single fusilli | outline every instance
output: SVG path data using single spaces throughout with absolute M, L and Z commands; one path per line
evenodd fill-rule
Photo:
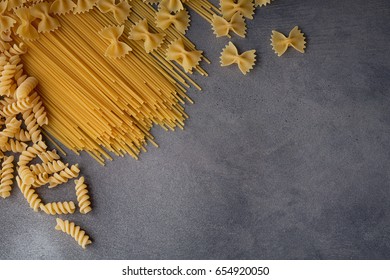
M 70 201 L 72 202 L 56 202 L 45 204 L 46 205 L 42 204 L 40 205 L 40 209 L 45 212 L 45 213 L 50 215 L 63 214 L 70 214 L 74 213 L 76 207 L 75 206 L 74 202 Z
M 13 164 L 14 156 L 10 156 L 8 157 L 4 157 L 4 160 L 2 164 L 1 174 L 0 193 L 0 197 L 5 198 L 9 197 L 12 189 L 12 185 L 13 181 L 12 180 L 14 177 L 13 173 L 14 171 L 14 166 Z
M 91 206 L 90 197 L 88 194 L 88 189 L 86 184 L 85 183 L 85 179 L 82 175 L 78 180 L 75 180 L 75 187 L 77 198 L 78 204 L 80 211 L 80 213 L 85 214 L 86 214 L 92 210 Z
M 39 207 L 41 203 L 41 200 L 38 195 L 32 187 L 31 185 L 27 185 L 23 183 L 21 179 L 20 179 L 18 175 L 16 178 L 17 184 L 19 188 L 23 194 L 32 209 L 36 212 L 40 211 L 39 210 Z
M 74 223 L 67 220 L 64 221 L 58 218 L 56 220 L 57 224 L 55 228 L 57 230 L 59 230 L 73 237 L 83 249 L 85 249 L 87 245 L 92 243 L 89 236 L 86 234 L 84 230 L 81 230 L 80 226 L 76 226 Z

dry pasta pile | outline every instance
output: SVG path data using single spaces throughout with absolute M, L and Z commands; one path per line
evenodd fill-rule
M 88 188 L 77 164 L 70 166 L 62 161 L 56 150 L 48 151 L 42 134 L 61 150 L 52 139 L 50 134 L 74 152 L 85 151 L 102 164 L 108 159 L 112 159 L 110 153 L 121 156 L 128 154 L 137 159 L 148 141 L 157 146 L 149 130 L 156 124 L 167 130 L 182 128 L 187 117 L 182 104 L 192 102 L 185 92 L 191 85 L 201 89 L 189 76 L 195 72 L 208 76 L 200 65 L 201 61 L 210 62 L 185 35 L 190 23 L 189 7 L 210 23 L 216 37 L 246 36 L 247 29 L 245 21 L 253 18 L 255 8 L 270 4 L 271 0 L 220 0 L 220 10 L 205 0 L 36 0 L 2 0 L 0 4 L 0 110 L 0 150 L 1 167 L 0 196 L 6 198 L 10 196 L 14 179 L 33 211 L 54 215 L 74 214 L 77 206 L 81 215 L 92 211 Z M 256 61 L 256 50 L 250 50 L 240 53 L 232 41 L 223 48 L 221 55 L 221 67 L 236 64 L 244 76 L 252 69 Z M 277 56 L 283 55 L 290 46 L 303 54 L 306 44 L 304 34 L 295 26 L 287 37 L 276 31 L 272 31 L 271 44 Z M 78 205 L 73 201 L 43 203 L 38 193 L 40 187 L 46 185 L 51 189 L 67 182 L 74 179 L 74 190 Z M 73 237 L 83 249 L 91 242 L 89 236 L 72 222 L 57 218 L 56 229 Z M 18 175 L 14 178 L 14 168 Z

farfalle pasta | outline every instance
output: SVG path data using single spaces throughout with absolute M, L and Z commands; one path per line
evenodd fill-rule
M 105 52 L 105 56 L 112 58 L 119 58 L 123 57 L 131 51 L 132 51 L 131 47 L 126 44 L 126 43 L 119 41 L 120 36 L 121 37 L 124 30 L 124 26 L 123 25 L 121 26 L 110 26 L 103 29 L 99 32 L 99 35 L 104 39 L 110 42 L 110 43 Z
M 15 9 L 14 13 L 18 18 L 20 23 L 16 31 L 16 34 L 20 36 L 22 38 L 28 40 L 34 40 L 39 38 L 39 34 L 38 31 L 32 24 L 35 18 L 31 15 L 30 10 L 29 8 L 25 7 L 20 7 L 22 8 Z
M 214 15 L 212 23 L 212 27 L 217 37 L 226 36 L 228 36 L 229 32 L 232 31 L 239 36 L 244 38 L 246 34 L 246 26 L 244 18 L 239 12 L 236 12 L 229 21 L 224 18 L 220 16 Z
M 59 28 L 60 24 L 57 18 L 54 17 L 49 14 L 50 10 L 50 3 L 46 2 L 42 2 L 35 5 L 30 8 L 30 12 L 32 16 L 40 20 L 38 24 L 38 31 L 39 33 L 44 32 L 49 32 Z
M 252 69 L 256 61 L 256 51 L 254 50 L 250 50 L 245 52 L 241 54 L 239 54 L 237 49 L 235 45 L 231 42 L 229 42 L 222 51 L 220 59 L 221 59 L 221 66 L 228 66 L 233 64 L 237 64 L 241 72 L 245 75 Z
M 50 12 L 54 14 L 61 15 L 66 14 L 72 11 L 77 5 L 71 0 L 56 0 L 52 2 L 50 6 Z
M 176 12 L 180 10 L 184 9 L 184 8 L 183 4 L 181 0 L 161 0 L 159 6 L 167 9 L 171 12 Z
M 182 66 L 185 72 L 190 72 L 193 68 L 197 66 L 201 60 L 202 56 L 202 51 L 197 50 L 191 51 L 190 51 L 186 49 L 182 38 L 180 38 L 170 44 L 167 50 L 166 55 L 167 59 L 170 60 L 176 61 L 178 64 Z
M 265 6 L 271 3 L 272 0 L 255 0 L 255 6 L 258 7 Z
M 99 9 L 102 13 L 107 13 L 111 12 L 113 15 L 118 24 L 122 24 L 126 19 L 129 15 L 131 6 L 130 6 L 126 0 L 122 0 L 117 3 L 117 5 L 115 0 L 98 0 L 96 4 Z
M 304 53 L 305 51 L 306 46 L 306 42 L 304 34 L 299 30 L 298 26 L 295 26 L 290 32 L 288 37 L 287 37 L 283 34 L 279 32 L 274 30 L 272 31 L 271 44 L 275 52 L 279 57 L 285 53 L 288 48 L 288 47 L 292 46 L 293 48 L 301 53 Z
M 93 9 L 94 5 L 96 4 L 97 0 L 77 0 L 77 2 L 76 6 L 73 11 L 74 14 L 84 13 Z
M 155 33 L 150 32 L 148 23 L 146 19 L 143 19 L 133 26 L 129 34 L 129 39 L 131 39 L 137 41 L 143 41 L 144 43 L 144 48 L 147 53 L 149 53 L 158 48 L 162 43 L 165 36 L 165 34 Z
M 184 34 L 185 34 L 188 29 L 188 28 L 190 21 L 190 17 L 188 12 L 185 8 L 177 12 L 172 14 L 168 9 L 163 6 L 161 7 L 160 7 L 156 14 L 156 26 L 164 30 L 168 29 L 172 24 L 175 28 L 175 29 Z
M 3 14 L 7 11 L 7 6 L 8 2 L 6 1 L 1 1 L 0 4 L 0 33 L 8 31 L 13 27 L 16 22 L 13 18 Z
M 220 5 L 222 14 L 225 19 L 230 20 L 233 16 L 237 12 L 241 13 L 244 17 L 249 19 L 253 19 L 254 10 L 255 8 L 252 0 L 220 0 Z

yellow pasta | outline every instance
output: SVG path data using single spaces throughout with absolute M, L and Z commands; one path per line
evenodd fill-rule
M 30 206 L 35 212 L 38 212 L 41 204 L 41 199 L 32 187 L 31 185 L 28 185 L 23 182 L 22 181 L 19 177 L 18 175 L 16 178 L 17 185 L 23 194 Z
M 176 12 L 183 9 L 184 8 L 183 4 L 181 0 L 161 0 L 160 2 L 160 6 L 165 8 L 169 10 L 171 12 Z
M 32 185 L 35 188 L 41 187 L 49 182 L 49 177 L 48 173 L 44 172 L 42 173 L 34 174 L 36 175 L 34 179 L 35 179 Z M 30 168 L 31 170 L 31 167 Z
M 166 8 L 164 7 L 160 7 L 156 14 L 156 26 L 164 30 L 168 29 L 169 27 L 173 25 L 175 29 L 182 33 L 183 34 L 185 34 L 188 29 L 188 28 L 190 21 L 190 17 L 188 12 L 185 8 L 173 14 Z
M 13 18 L 3 14 L 6 12 L 7 8 L 8 1 L 1 1 L 0 4 L 0 31 L 1 33 L 9 30 L 14 26 L 16 22 Z
M 252 0 L 220 0 L 220 5 L 223 17 L 228 20 L 232 18 L 234 14 L 238 12 L 242 14 L 245 18 L 252 19 L 253 19 L 254 10 L 255 8 Z
M 85 179 L 82 175 L 79 179 L 74 181 L 75 183 L 75 187 L 77 198 L 78 204 L 80 211 L 80 213 L 85 214 L 89 213 L 92 209 L 91 206 L 90 197 L 88 194 L 88 189 L 86 184 L 85 183 Z
M 28 40 L 34 40 L 39 38 L 39 34 L 37 29 L 33 26 L 32 21 L 34 21 L 34 17 L 31 14 L 29 8 L 25 7 L 20 7 L 22 8 L 19 8 L 14 11 L 16 16 L 18 17 L 20 24 L 16 30 L 16 34 L 20 36 L 22 38 Z
M 275 52 L 279 57 L 285 53 L 287 49 L 291 46 L 295 49 L 301 53 L 304 53 L 305 51 L 306 46 L 306 42 L 304 34 L 299 30 L 298 26 L 295 26 L 290 32 L 288 37 L 287 37 L 283 34 L 277 31 L 273 30 L 272 33 L 271 44 Z
M 124 30 L 124 26 L 109 26 L 99 31 L 99 35 L 103 38 L 110 42 L 110 44 L 107 48 L 105 52 L 105 56 L 113 58 L 119 58 L 123 57 L 131 51 L 132 51 L 131 47 L 126 44 L 126 43 L 118 41 L 121 36 Z
M 14 178 L 13 174 L 14 170 L 13 162 L 14 158 L 14 156 L 10 156 L 8 157 L 4 157 L 2 165 L 1 173 L 0 192 L 0 197 L 5 198 L 9 197 L 12 189 L 12 185 L 13 183 L 12 179 Z
M 92 243 L 89 237 L 85 232 L 84 230 L 81 230 L 80 226 L 76 226 L 74 223 L 67 220 L 62 220 L 58 218 L 56 220 L 57 224 L 55 228 L 55 229 L 63 232 L 73 237 L 83 249 L 85 249 L 87 245 L 91 244 Z
M 69 179 L 78 177 L 80 171 L 77 165 L 72 165 L 71 168 L 66 167 L 66 168 L 59 172 L 54 173 L 49 179 L 49 184 L 50 182 L 49 188 L 53 188 L 61 184 L 66 183 Z
M 94 5 L 96 4 L 97 0 L 77 0 L 76 8 L 73 11 L 73 13 L 77 14 L 84 13 L 93 9 Z
M 39 33 L 44 32 L 49 32 L 59 28 L 60 24 L 57 18 L 54 17 L 49 14 L 50 8 L 50 3 L 46 2 L 42 2 L 32 6 L 30 9 L 30 14 L 34 17 L 40 20 L 38 24 L 38 31 Z
M 192 69 L 198 65 L 201 60 L 202 55 L 202 51 L 195 50 L 191 51 L 187 50 L 185 47 L 183 40 L 180 38 L 173 42 L 168 48 L 166 53 L 167 59 L 176 61 L 176 62 L 182 66 L 185 72 L 191 72 Z
M 134 41 L 138 41 L 140 40 L 144 42 L 144 48 L 147 53 L 149 53 L 152 51 L 157 49 L 163 42 L 163 40 L 165 36 L 165 34 L 159 33 L 152 33 L 149 31 L 149 27 L 148 23 L 146 19 L 143 19 L 133 26 L 129 34 L 129 39 L 136 40 Z
M 111 12 L 113 15 L 115 19 L 118 24 L 122 24 L 126 19 L 129 15 L 131 6 L 127 3 L 127 0 L 121 0 L 116 4 L 116 0 L 98 0 L 96 4 L 99 9 L 102 13 L 106 13 Z
M 30 166 L 30 170 L 37 175 L 42 173 L 51 174 L 62 171 L 64 169 L 68 166 L 68 164 L 64 164 L 61 160 L 54 160 L 56 161 L 46 163 L 31 165 Z
M 51 13 L 60 15 L 68 13 L 72 11 L 77 5 L 71 0 L 54 0 L 50 6 L 50 11 Z
M 232 31 L 238 35 L 239 36 L 244 38 L 246 34 L 246 26 L 244 18 L 239 12 L 236 12 L 229 21 L 220 16 L 214 15 L 212 25 L 213 30 L 217 37 L 226 36 L 228 36 L 230 31 Z
M 255 0 L 255 5 L 256 7 L 261 6 L 259 7 L 264 6 L 265 6 L 271 3 L 272 0 Z
M 71 202 L 56 202 L 44 204 L 40 204 L 40 209 L 44 212 L 49 215 L 54 215 L 59 214 L 57 215 L 64 214 L 73 214 L 75 210 L 76 206 L 75 206 L 74 202 L 70 201 Z
M 222 51 L 220 59 L 221 59 L 221 66 L 228 66 L 232 64 L 237 64 L 241 72 L 245 75 L 252 69 L 255 63 L 256 59 L 256 55 L 254 50 L 247 51 L 241 54 L 238 54 L 238 51 L 235 45 L 231 42 L 229 42 Z

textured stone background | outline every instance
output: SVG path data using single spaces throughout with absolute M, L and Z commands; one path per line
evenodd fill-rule
M 95 240 L 85 252 L 68 237 L 54 230 L 55 218 L 32 212 L 17 189 L 9 199 L 0 201 L 0 259 L 285 259 L 381 259 L 390 257 L 390 54 L 390 4 L 388 0 L 365 1 L 361 0 L 328 1 L 318 0 L 275 0 L 272 5 L 257 10 L 255 20 L 249 22 L 248 39 L 232 38 L 241 50 L 256 48 L 259 60 L 254 70 L 244 78 L 235 67 L 223 68 L 219 67 L 219 53 L 229 39 L 215 39 L 208 23 L 193 15 L 190 37 L 213 63 L 205 66 L 211 77 L 194 76 L 204 91 L 190 90 L 189 94 L 197 103 L 186 106 L 190 117 L 184 131 L 168 133 L 159 128 L 152 130 L 161 148 L 150 147 L 138 162 L 128 158 L 118 158 L 103 168 L 84 154 L 80 157 L 69 155 L 65 160 L 79 163 L 91 187 L 94 210 L 87 217 L 79 214 L 69 217 L 85 228 Z M 297 24 L 308 36 L 307 53 L 303 55 L 290 49 L 281 59 L 274 54 L 269 43 L 272 28 L 286 33 Z M 70 185 L 41 193 L 45 200 L 75 199 Z

